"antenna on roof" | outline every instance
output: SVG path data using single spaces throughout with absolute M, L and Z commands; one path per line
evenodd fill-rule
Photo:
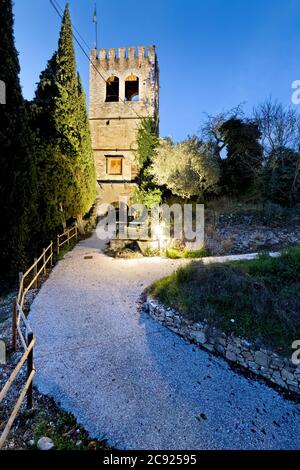
M 98 28 L 97 11 L 97 4 L 95 3 L 94 11 L 93 16 L 93 22 L 95 25 L 95 41 L 96 57 L 98 60 L 98 50 L 99 52 L 98 45 Z

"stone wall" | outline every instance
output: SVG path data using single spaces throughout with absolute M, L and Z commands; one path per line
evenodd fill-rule
M 194 343 L 207 351 L 221 355 L 230 362 L 237 364 L 279 386 L 284 389 L 300 396 L 300 365 L 297 366 L 292 363 L 291 359 L 282 357 L 274 352 L 263 349 L 258 349 L 250 342 L 244 339 L 237 337 L 232 334 L 226 334 L 211 326 L 204 322 L 193 322 L 186 319 L 173 309 L 165 307 L 149 296 L 143 306 L 143 310 L 147 312 L 157 321 L 185 339 Z
M 142 118 L 147 117 L 153 117 L 158 110 L 159 100 L 159 72 L 155 47 L 151 46 L 148 47 L 136 47 L 112 49 L 91 50 L 89 112 L 90 126 L 98 180 L 113 180 L 130 182 L 134 180 L 136 176 L 135 152 L 136 148 L 136 134 Z M 125 101 L 125 80 L 132 75 L 139 78 L 139 101 Z M 106 175 L 106 156 L 124 156 L 124 162 L 122 175 Z M 119 78 L 119 102 L 106 102 L 106 81 L 113 76 Z

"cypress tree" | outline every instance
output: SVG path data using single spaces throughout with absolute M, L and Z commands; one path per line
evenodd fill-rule
M 0 78 L 6 85 L 6 104 L 0 104 L 0 196 L 2 213 L 0 235 L 1 276 L 12 276 L 26 266 L 32 225 L 32 215 L 35 209 L 35 197 L 34 162 L 32 156 L 32 143 L 29 129 L 25 103 L 22 94 L 19 79 L 20 68 L 16 49 L 14 44 L 12 0 L 0 0 Z
M 40 148 L 38 161 L 41 201 L 42 209 L 45 213 L 44 222 L 44 232 L 54 230 L 63 222 L 75 217 L 80 223 L 81 218 L 90 209 L 95 197 L 95 173 L 89 126 L 86 110 L 85 97 L 80 80 L 77 75 L 71 22 L 68 3 L 64 13 L 58 46 L 58 50 L 49 61 L 46 69 L 41 75 L 33 107 L 35 119 L 32 126 L 38 128 L 37 134 L 40 141 Z
M 79 170 L 78 174 L 80 182 L 81 194 L 80 200 L 78 202 L 78 214 L 77 219 L 80 223 L 81 214 L 85 214 L 90 208 L 95 200 L 96 194 L 96 175 L 92 145 L 91 135 L 89 122 L 86 109 L 86 98 L 79 73 L 78 75 L 78 119 L 79 141 Z

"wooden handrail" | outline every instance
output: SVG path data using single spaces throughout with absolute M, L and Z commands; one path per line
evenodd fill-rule
M 77 224 L 76 224 L 71 227 L 65 230 L 63 234 L 57 236 L 57 248 L 56 246 L 57 251 L 57 255 L 59 255 L 60 251 L 60 247 L 61 247 L 67 243 L 69 244 L 72 239 L 76 237 L 76 242 L 78 238 L 78 229 Z M 59 241 L 64 237 L 66 237 L 66 239 L 62 241 Z M 72 235 L 72 231 L 74 231 L 74 232 Z
M 31 266 L 23 275 L 24 278 L 27 277 L 37 264 L 42 260 L 44 256 L 44 252 L 47 253 L 47 251 L 51 250 L 53 245 L 53 242 L 50 243 L 50 244 L 44 251 L 39 258 L 37 258 Z
M 57 235 L 58 238 L 62 238 L 64 236 L 68 235 L 68 233 L 69 233 L 73 230 L 77 229 L 77 226 L 75 225 L 70 228 L 65 230 L 64 233 L 63 233 L 59 235 Z
M 37 281 L 42 272 L 46 274 L 47 264 L 53 260 L 53 240 L 48 247 L 44 249 L 39 258 L 36 258 L 30 268 L 24 273 L 19 273 L 19 288 L 13 311 L 13 349 L 16 350 L 17 336 L 17 332 L 24 350 L 24 353 L 15 367 L 7 381 L 0 392 L 0 403 L 3 401 L 24 365 L 27 361 L 27 380 L 12 411 L 4 429 L 0 437 L 0 451 L 3 446 L 12 427 L 17 415 L 26 396 L 27 396 L 27 408 L 31 409 L 33 405 L 33 380 L 35 373 L 35 368 L 33 362 L 33 350 L 36 340 L 27 318 L 23 310 L 26 295 L 34 283 L 37 287 Z M 74 226 L 67 230 L 61 235 L 57 236 L 58 247 L 60 245 L 59 241 L 64 236 L 69 237 L 61 245 L 75 237 L 78 238 L 78 234 L 77 223 Z M 34 275 L 27 286 L 25 286 L 25 280 L 33 271 Z M 27 335 L 27 340 L 24 336 L 20 324 L 22 320 L 24 324 Z M 42 267 L 38 268 L 38 264 L 43 261 Z M 71 234 L 74 229 L 74 235 Z
M 32 390 L 33 380 L 35 373 L 35 368 L 33 362 L 33 349 L 36 341 L 29 323 L 20 305 L 17 303 L 15 307 L 15 312 L 17 312 L 16 325 L 17 326 L 16 331 L 18 332 L 24 351 L 22 356 L 12 372 L 9 378 L 0 392 L 0 403 L 4 400 L 26 361 L 27 363 L 27 380 L 9 417 L 5 427 L 0 437 L 0 449 L 2 448 L 15 420 L 18 413 L 24 400 L 25 396 L 27 396 L 27 408 L 31 409 L 33 404 L 32 395 Z M 20 325 L 21 321 L 23 321 L 27 334 L 27 342 L 24 337 Z
M 34 338 L 29 345 L 25 351 L 17 365 L 6 383 L 2 389 L 0 393 L 0 403 L 6 396 L 9 390 L 19 373 L 27 359 L 29 354 L 35 345 L 36 339 Z
M 23 402 L 26 395 L 29 389 L 32 384 L 35 373 L 35 370 L 33 369 L 30 374 L 22 391 L 13 410 L 5 427 L 1 435 L 0 440 L 0 450 L 1 450 L 10 431 L 14 422 Z

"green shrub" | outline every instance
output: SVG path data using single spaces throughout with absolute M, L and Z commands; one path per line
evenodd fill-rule
M 183 249 L 171 248 L 167 248 L 166 252 L 166 256 L 171 259 L 189 258 L 193 259 L 197 259 L 202 258 L 208 256 L 208 251 L 204 248 L 203 248 L 196 250 Z
M 178 259 L 183 258 L 183 250 L 181 250 L 174 248 L 167 248 L 166 251 L 166 256 L 171 259 Z
M 184 257 L 187 258 L 201 258 L 206 257 L 208 256 L 208 252 L 203 246 L 203 248 L 195 250 L 191 250 L 187 249 L 184 251 Z

